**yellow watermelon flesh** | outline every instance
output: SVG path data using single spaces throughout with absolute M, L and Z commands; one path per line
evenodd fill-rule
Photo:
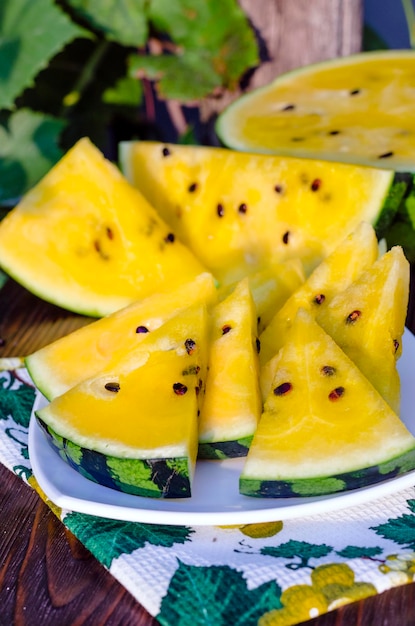
M 255 307 L 250 290 L 247 277 L 238 284 L 230 295 L 214 307 L 211 314 L 210 341 L 205 394 L 202 405 L 199 426 L 199 458 L 221 458 L 245 456 L 259 419 L 262 405 L 259 386 L 259 366 L 257 348 L 257 317 Z
M 219 116 L 216 126 L 217 134 L 225 145 L 238 150 L 353 163 L 402 171 L 415 171 L 413 141 L 415 126 L 413 111 L 413 95 L 415 87 L 415 52 L 411 50 L 371 51 L 339 58 L 300 68 L 279 76 L 271 83 L 244 95 L 233 103 Z
M 129 184 L 114 165 L 104 158 L 101 153 L 88 139 L 83 138 L 69 151 L 0 223 L 0 266 L 18 282 L 41 297 L 67 309 L 97 317 L 110 313 L 156 291 L 169 290 L 194 278 L 206 269 L 178 239 L 140 192 Z
M 370 224 L 363 222 L 342 241 L 336 248 L 314 271 L 308 278 L 288 299 L 282 307 L 275 314 L 266 328 L 260 335 L 261 350 L 260 355 L 261 364 L 265 365 L 278 351 L 285 341 L 286 332 L 293 322 L 298 308 L 306 308 L 314 315 L 327 306 L 336 293 L 344 289 L 361 274 L 363 270 L 371 266 L 378 256 L 378 244 L 374 229 Z
M 206 322 L 206 308 L 196 304 L 166 323 L 162 337 L 160 328 L 153 333 L 161 339 L 146 351 L 142 346 L 109 366 L 104 371 L 79 383 L 36 412 L 36 416 L 52 446 L 58 450 L 62 458 L 84 476 L 106 486 L 133 494 L 154 497 L 189 497 L 197 454 L 200 381 L 205 375 L 207 349 Z
M 272 264 L 266 269 L 256 272 L 248 276 L 250 289 L 257 313 L 258 333 L 262 332 L 269 323 L 277 310 L 282 307 L 285 302 L 297 288 L 305 282 L 305 273 L 300 259 L 291 259 L 281 263 Z M 237 283 L 230 283 L 219 288 L 218 293 L 219 301 L 228 296 L 235 288 Z
M 221 148 L 143 142 L 121 142 L 120 151 L 120 165 L 128 180 L 141 191 L 181 239 L 222 284 L 232 283 L 267 266 L 273 261 L 301 258 L 307 275 L 337 244 L 362 221 L 384 225 L 395 213 L 408 185 L 405 181 L 396 182 L 391 171 L 321 161 L 242 153 Z
M 217 293 L 213 277 L 208 273 L 203 273 L 193 280 L 170 291 L 155 293 L 142 300 L 137 301 L 107 316 L 97 320 L 43 347 L 25 358 L 25 363 L 34 382 L 39 389 L 49 400 L 63 393 L 83 380 L 97 374 L 129 352 L 133 351 L 142 342 L 148 344 L 153 332 L 181 311 L 193 304 L 199 303 L 209 306 L 216 302 Z
M 240 490 L 245 495 L 261 497 L 279 497 L 312 496 L 349 490 L 366 486 L 415 468 L 415 439 L 396 414 L 354 364 L 306 310 L 300 308 L 288 337 L 278 356 L 278 367 L 269 393 L 240 478 Z
M 342 292 L 333 297 L 326 307 L 317 313 L 317 321 L 355 363 L 395 412 L 399 413 L 400 403 L 400 378 L 396 366 L 397 361 L 402 351 L 402 342 L 409 297 L 409 264 L 400 246 L 396 246 L 387 252 Z

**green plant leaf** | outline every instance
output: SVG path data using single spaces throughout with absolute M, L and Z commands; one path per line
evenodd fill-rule
M 107 567 L 110 567 L 112 560 L 124 554 L 131 554 L 134 550 L 145 547 L 146 543 L 157 546 L 170 547 L 178 543 L 182 544 L 188 541 L 193 530 L 184 526 L 174 526 L 154 524 L 145 524 L 107 519 L 79 513 L 71 513 L 66 516 L 64 521 L 67 526 L 94 555 L 97 559 Z
M 131 106 L 137 107 L 142 97 L 141 83 L 137 80 L 129 77 L 124 77 L 119 79 L 115 85 L 106 89 L 103 94 L 103 102 L 110 105 Z
M 56 5 L 52 0 L 2 0 L 0 7 L 0 108 L 11 109 L 17 96 L 21 94 L 25 88 L 31 85 L 39 71 L 47 66 L 49 60 L 70 41 L 77 37 L 85 36 L 85 31 L 71 21 Z
M 164 99 L 177 99 L 183 101 L 190 101 L 200 99 L 221 85 L 221 79 L 209 63 L 204 63 L 199 52 L 190 50 L 179 57 L 172 56 L 144 57 L 130 56 L 130 76 L 144 73 L 147 78 L 156 82 L 158 95 Z M 189 80 L 190 75 L 194 78 Z
M 143 46 L 148 36 L 148 27 L 146 15 L 147 0 L 68 0 L 68 4 L 94 28 L 99 30 L 105 35 L 106 39 L 114 41 L 126 46 Z
M 0 125 L 0 203 L 9 203 L 18 199 L 20 195 L 24 193 L 41 179 L 44 174 L 61 158 L 62 153 L 58 145 L 59 135 L 63 127 L 62 122 L 49 116 L 23 109 L 11 115 L 8 120 L 7 126 Z
M 162 600 L 160 613 L 156 617 L 159 622 L 167 626 L 205 626 L 209 625 L 222 626 L 228 625 L 237 626 L 256 626 L 260 616 L 264 613 L 282 606 L 280 601 L 281 589 L 275 581 L 271 581 L 253 589 L 249 589 L 242 573 L 228 566 L 217 566 L 205 567 L 191 566 L 180 562 L 179 566 L 171 580 L 166 596 Z
M 168 0 L 151 0 L 149 11 L 149 18 L 156 31 L 167 36 L 170 40 L 161 44 L 164 48 L 164 54 L 149 57 L 138 55 L 130 60 L 130 68 L 133 75 L 144 75 L 157 82 L 160 95 L 165 98 L 173 98 L 185 101 L 201 98 L 219 87 L 235 88 L 244 73 L 258 63 L 258 50 L 254 34 L 245 15 L 235 0 L 223 0 L 218 8 L 217 0 L 179 0 L 175 2 Z

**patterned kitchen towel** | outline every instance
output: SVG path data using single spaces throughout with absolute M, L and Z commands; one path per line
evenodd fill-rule
M 411 487 L 388 496 L 340 511 L 290 520 L 230 526 L 177 526 L 120 521 L 59 509 L 48 500 L 49 505 L 71 531 L 163 626 L 189 626 L 214 624 L 218 626 L 287 626 L 296 624 L 345 604 L 415 580 L 415 488 Z M 25 369 L 4 371 L 0 375 L 0 461 L 39 491 L 31 469 L 28 430 L 35 392 Z

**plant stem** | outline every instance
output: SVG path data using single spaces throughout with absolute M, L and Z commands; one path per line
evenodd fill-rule
M 95 71 L 111 44 L 107 41 L 104 40 L 98 43 L 78 77 L 70 93 L 65 96 L 63 100 L 63 106 L 61 110 L 61 116 L 64 117 L 69 109 L 80 100 L 82 94 L 90 83 L 94 78 Z
M 411 48 L 415 48 L 415 12 L 412 0 L 402 0 L 403 9 L 405 14 L 409 35 Z

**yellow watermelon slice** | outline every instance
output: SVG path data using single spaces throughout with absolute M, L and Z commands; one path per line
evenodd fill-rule
M 136 348 L 142 341 L 148 346 L 149 340 L 153 341 L 153 332 L 190 305 L 198 303 L 208 306 L 216 302 L 217 293 L 213 277 L 208 273 L 203 273 L 195 279 L 168 292 L 155 293 L 75 331 L 45 346 L 25 358 L 25 362 L 32 379 L 42 394 L 50 400 L 63 393 L 83 380 L 92 377 Z
M 66 462 L 83 476 L 100 484 L 131 494 L 159 498 L 181 498 L 190 496 L 198 445 L 198 421 L 200 380 L 204 375 L 207 354 L 206 311 L 204 306 L 196 305 L 184 311 L 165 325 L 163 334 L 161 328 L 154 331 L 152 344 L 146 352 L 142 343 L 139 348 L 109 366 L 98 374 L 79 383 L 36 412 L 36 417 L 49 442 Z
M 271 83 L 244 95 L 233 103 L 219 116 L 216 126 L 217 134 L 226 146 L 239 150 L 362 164 L 401 171 L 415 171 L 414 143 L 415 123 L 413 112 L 413 94 L 415 87 L 415 52 L 411 50 L 393 50 L 362 53 L 326 61 L 297 69 L 279 76 Z
M 317 312 L 316 320 L 355 363 L 395 412 L 399 413 L 400 403 L 400 379 L 396 366 L 397 361 L 402 351 L 402 338 L 404 331 L 409 295 L 409 265 L 401 247 L 395 246 L 383 255 L 343 291 L 335 295 L 325 308 Z
M 211 327 L 206 388 L 199 423 L 199 458 L 227 458 L 245 456 L 260 417 L 262 405 L 259 386 L 259 366 L 257 348 L 257 317 L 255 307 L 250 290 L 248 278 L 244 278 L 228 297 L 213 308 L 211 315 Z
M 301 258 L 307 274 L 350 232 L 363 220 L 374 224 L 379 234 L 393 217 L 408 186 L 408 182 L 396 179 L 391 171 L 321 161 L 242 153 L 221 148 L 181 145 L 168 145 L 156 142 L 123 142 L 120 146 L 120 162 L 127 179 L 140 190 L 182 240 L 222 284 L 236 282 L 246 275 L 263 269 L 272 261 Z
M 69 151 L 0 223 L 0 266 L 21 284 L 41 297 L 67 309 L 93 316 L 103 316 L 153 292 L 169 290 L 194 278 L 206 269 L 179 240 L 144 197 L 128 183 L 115 166 L 103 157 L 101 153 L 88 139 L 83 138 Z
M 262 497 L 286 497 L 323 495 L 367 486 L 415 468 L 415 439 L 396 414 L 354 364 L 306 310 L 300 308 L 286 343 L 280 351 L 278 367 L 257 429 L 251 444 L 240 479 L 240 490 L 244 495 Z

